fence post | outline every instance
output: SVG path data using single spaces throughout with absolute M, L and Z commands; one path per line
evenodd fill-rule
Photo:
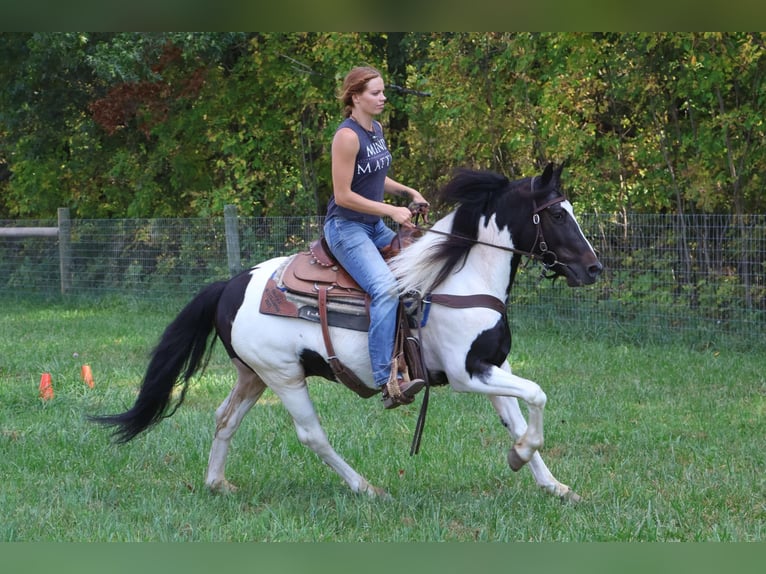
M 237 206 L 228 204 L 224 206 L 224 216 L 226 243 L 229 272 L 232 277 L 240 272 L 241 268 L 239 234 L 238 227 Z
M 62 294 L 66 294 L 71 288 L 72 279 L 71 238 L 71 223 L 69 209 L 64 207 L 58 209 L 58 236 L 59 248 L 60 270 L 60 286 Z

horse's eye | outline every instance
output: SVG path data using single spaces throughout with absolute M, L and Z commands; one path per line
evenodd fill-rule
M 553 211 L 551 212 L 551 216 L 554 220 L 558 221 L 560 221 L 563 219 L 564 215 L 562 211 Z

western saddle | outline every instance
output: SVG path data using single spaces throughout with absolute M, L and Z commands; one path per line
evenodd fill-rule
M 369 296 L 365 292 L 332 255 L 324 239 L 320 238 L 312 242 L 308 251 L 293 255 L 268 281 L 262 297 L 260 311 L 266 314 L 300 318 L 320 323 L 331 369 L 337 380 L 365 399 L 379 393 L 380 389 L 370 387 L 364 383 L 337 358 L 332 342 L 329 326 L 337 326 L 366 332 L 369 326 Z M 425 379 L 425 369 L 421 357 L 419 340 L 413 335 L 403 301 L 400 300 L 394 358 L 405 381 L 417 378 Z M 409 228 L 401 228 L 391 244 L 380 251 L 387 261 L 413 241 L 420 232 Z

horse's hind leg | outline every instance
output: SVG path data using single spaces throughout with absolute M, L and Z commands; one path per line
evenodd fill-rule
M 558 481 L 546 466 L 539 452 L 535 452 L 528 464 L 537 484 L 546 491 L 557 496 L 563 500 L 577 502 L 581 500 L 580 496 L 573 491 L 569 486 Z M 518 401 L 515 397 L 501 396 L 490 396 L 490 401 L 500 417 L 502 424 L 507 428 L 513 441 L 515 441 L 526 432 L 527 424 L 520 409 Z
M 372 485 L 362 476 L 346 463 L 344 459 L 336 452 L 330 444 L 320 422 L 308 393 L 305 381 L 301 384 L 286 386 L 272 385 L 272 389 L 279 397 L 293 419 L 297 435 L 300 442 L 311 449 L 327 464 L 336 471 L 355 493 L 365 493 L 373 497 L 380 496 L 385 497 L 389 496 L 384 490 Z
M 232 360 L 238 371 L 237 383 L 229 395 L 215 412 L 216 430 L 211 449 L 205 481 L 206 486 L 213 491 L 229 492 L 236 489 L 225 478 L 225 464 L 231 439 L 246 414 L 262 395 L 266 387 L 262 380 L 250 369 L 237 359 Z

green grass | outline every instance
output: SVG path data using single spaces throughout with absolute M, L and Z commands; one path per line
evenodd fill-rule
M 213 412 L 232 387 L 235 376 L 219 344 L 207 372 L 193 382 L 185 405 L 171 418 L 125 446 L 113 445 L 104 429 L 85 421 L 86 415 L 120 411 L 131 405 L 153 343 L 184 302 L 158 304 L 113 300 L 93 304 L 12 300 L 3 301 L 0 316 L 0 503 L 0 541 L 763 541 L 765 510 L 766 358 L 762 353 L 734 352 L 725 346 L 690 349 L 687 344 L 629 345 L 604 336 L 571 336 L 524 321 L 516 326 L 511 361 L 516 373 L 539 382 L 548 395 L 544 457 L 554 474 L 586 499 L 579 505 L 566 505 L 538 490 L 528 470 L 512 473 L 504 460 L 510 441 L 486 398 L 434 389 L 420 455 L 410 457 L 408 451 L 417 414 L 416 406 L 384 411 L 375 399 L 364 401 L 333 383 L 318 381 L 309 387 L 331 442 L 349 463 L 375 484 L 386 488 L 394 498 L 386 502 L 352 494 L 336 475 L 297 440 L 289 417 L 269 390 L 247 416 L 232 444 L 226 476 L 241 489 L 227 496 L 209 494 L 202 483 L 214 426 Z M 37 398 L 41 372 L 51 372 L 56 397 L 50 402 Z M 80 367 L 85 361 L 92 366 L 96 388 L 90 389 L 80 381 Z

